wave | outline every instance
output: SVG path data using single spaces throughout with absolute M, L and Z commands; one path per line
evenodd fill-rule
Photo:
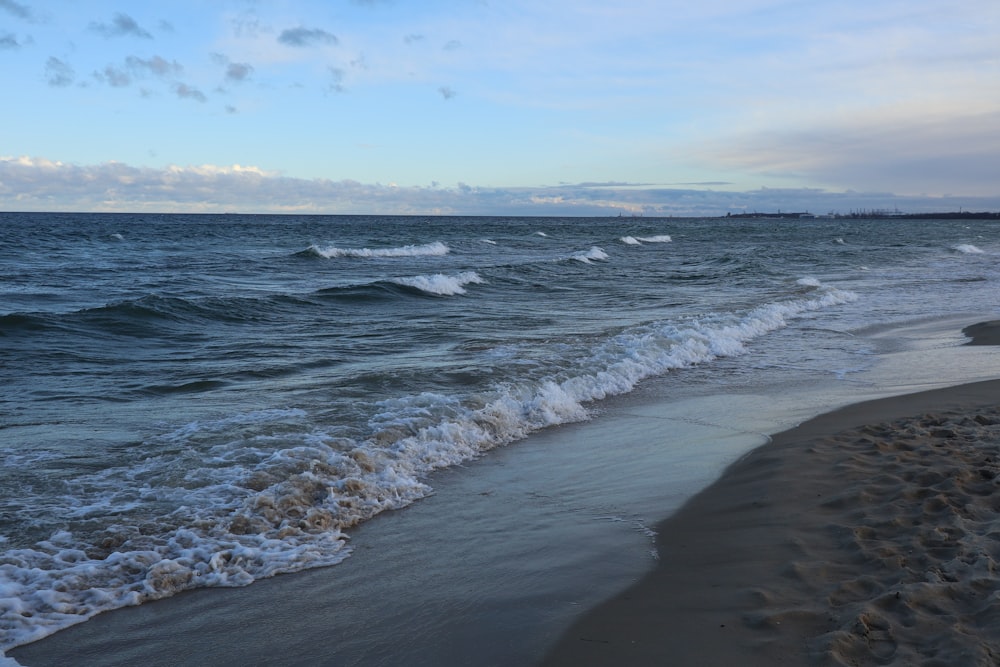
M 961 253 L 966 254 L 985 254 L 983 250 L 974 245 L 970 244 L 957 244 L 953 249 Z
M 588 264 L 595 260 L 598 261 L 605 261 L 609 259 L 609 257 L 604 250 L 596 246 L 595 246 L 584 252 L 579 252 L 572 255 L 571 259 L 583 262 Z
M 465 294 L 464 286 L 470 284 L 481 284 L 485 282 L 476 272 L 469 271 L 452 276 L 441 274 L 426 275 L 404 278 L 396 278 L 389 281 L 396 284 L 415 288 L 423 292 L 434 295 L 447 296 Z
M 327 248 L 321 248 L 312 244 L 303 254 L 329 259 L 346 257 L 351 258 L 389 258 L 427 256 L 441 256 L 446 255 L 450 252 L 450 248 L 442 242 L 437 241 L 426 244 L 387 248 L 341 248 L 332 246 Z
M 655 235 L 657 236 L 643 237 L 623 236 L 618 240 L 627 245 L 641 245 L 647 243 L 668 243 L 672 242 L 672 237 L 668 235 Z
M 296 308 L 306 302 L 304 298 L 281 294 L 258 297 L 239 296 L 192 298 L 151 295 L 68 312 L 14 313 L 0 316 L 0 336 L 49 331 L 65 331 L 87 336 L 140 337 L 146 338 L 169 334 L 179 329 L 185 330 L 208 323 L 257 323 L 280 317 L 283 310 Z
M 747 352 L 747 343 L 785 326 L 796 316 L 856 300 L 856 295 L 803 278 L 809 293 L 764 304 L 744 313 L 718 313 L 633 327 L 561 359 L 554 370 L 535 378 L 525 378 L 473 395 L 448 395 L 428 392 L 373 403 L 366 434 L 336 435 L 337 425 L 321 423 L 301 409 L 274 409 L 188 424 L 129 449 L 120 465 L 84 473 L 67 481 L 62 514 L 66 526 L 25 548 L 7 550 L 0 573 L 0 590 L 8 601 L 0 615 L 0 650 L 32 641 L 106 610 L 166 597 L 183 590 L 211 586 L 241 586 L 271 575 L 338 563 L 351 553 L 344 531 L 384 511 L 404 507 L 432 491 L 423 480 L 436 469 L 459 464 L 545 427 L 589 419 L 588 403 L 632 391 L 644 379 Z M 46 452 L 0 451 L 0 465 L 30 476 Z M 9 498 L 9 508 L 28 518 L 36 511 L 31 494 Z

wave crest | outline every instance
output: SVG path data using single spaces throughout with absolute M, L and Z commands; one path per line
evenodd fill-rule
M 452 296 L 466 293 L 464 286 L 470 284 L 482 284 L 486 282 L 474 271 L 469 271 L 450 276 L 443 274 L 424 275 L 392 279 L 390 282 L 400 285 L 414 288 L 429 294 L 443 296 Z
M 985 254 L 983 250 L 974 245 L 970 244 L 959 244 L 954 246 L 954 250 L 964 254 Z
M 449 247 L 440 240 L 425 244 L 386 248 L 341 248 L 333 246 L 326 248 L 321 248 L 312 244 L 305 253 L 328 259 L 347 257 L 352 258 L 385 258 L 447 255 L 450 251 Z
M 588 251 L 576 253 L 571 258 L 586 263 L 590 263 L 594 260 L 599 261 L 605 261 L 609 259 L 609 257 L 604 250 L 596 246 L 589 248 Z

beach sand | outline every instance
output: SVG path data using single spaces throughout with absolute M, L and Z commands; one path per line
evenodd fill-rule
M 597 458 L 611 438 L 631 443 L 621 465 L 635 465 L 638 443 L 647 443 L 641 466 L 657 470 L 654 432 L 678 438 L 683 420 L 664 421 L 663 413 L 599 420 L 546 433 L 438 478 L 445 491 L 364 527 L 354 539 L 358 553 L 340 565 L 260 581 L 245 589 L 204 589 L 110 613 L 8 653 L 24 665 L 198 665 L 202 664 L 363 665 L 528 665 L 568 665 L 993 664 L 1000 655 L 1000 586 L 993 572 L 1000 554 L 1000 381 L 988 381 L 858 404 L 803 423 L 743 457 L 718 480 L 659 526 L 654 546 L 623 500 L 640 492 L 634 471 Z M 682 437 L 696 449 L 719 445 L 745 452 L 754 435 L 701 424 Z M 585 469 L 529 464 L 533 456 L 547 463 L 553 446 L 581 436 L 593 440 L 593 448 L 572 458 Z M 661 505 L 674 493 L 676 461 L 644 493 L 644 503 Z M 964 331 L 982 345 L 1000 343 L 1000 325 Z M 614 479 L 622 493 L 593 505 L 594 485 Z M 528 596 L 510 590 L 515 579 L 535 592 Z M 699 469 L 702 487 L 719 473 Z M 580 579 L 589 582 L 587 596 L 578 594 Z M 650 568 L 652 545 L 660 560 Z
M 779 435 L 735 464 L 716 482 L 658 527 L 659 565 L 638 583 L 584 615 L 566 632 L 544 660 L 544 665 L 994 665 L 1000 663 L 1000 431 L 1000 381 L 988 381 L 859 404 L 818 417 Z M 963 330 L 977 345 L 1000 343 L 997 323 L 985 323 Z

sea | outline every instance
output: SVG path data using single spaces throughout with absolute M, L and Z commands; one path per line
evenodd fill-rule
M 827 387 L 846 396 L 872 386 L 880 364 L 907 341 L 884 332 L 1000 316 L 1000 224 L 996 220 L 481 217 L 0 213 L 0 651 L 13 649 L 112 609 L 137 605 L 200 587 L 242 587 L 262 579 L 374 556 L 356 553 L 350 537 L 369 521 L 433 496 L 442 473 L 459 479 L 473 463 L 503 453 L 505 465 L 545 471 L 574 456 L 572 439 L 550 448 L 519 449 L 573 424 L 597 423 L 632 400 L 679 406 L 697 397 L 715 396 L 721 413 L 728 395 L 766 394 L 767 387 Z M 675 441 L 657 443 L 657 460 L 670 469 Z M 955 347 L 966 340 L 954 327 L 933 345 Z M 962 370 L 934 369 L 943 381 L 960 382 Z M 905 369 L 893 381 L 905 386 Z

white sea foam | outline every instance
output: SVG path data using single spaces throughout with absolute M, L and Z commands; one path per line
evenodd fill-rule
M 954 250 L 964 254 L 984 254 L 984 251 L 976 246 L 971 244 L 959 244 L 954 246 Z
M 591 263 L 592 260 L 604 261 L 609 259 L 609 257 L 604 250 L 595 246 L 589 249 L 588 251 L 575 253 L 571 258 L 586 263 Z
M 308 250 L 317 255 L 328 259 L 345 257 L 352 258 L 387 258 L 425 256 L 440 256 L 448 254 L 450 250 L 447 245 L 439 241 L 420 245 L 411 245 L 389 248 L 344 248 L 334 247 L 322 248 L 314 245 Z
M 469 271 L 453 275 L 437 274 L 398 278 L 392 279 L 391 282 L 401 285 L 412 287 L 432 295 L 449 296 L 467 293 L 463 286 L 470 284 L 481 284 L 485 282 L 476 272 Z
M 534 233 L 538 236 L 547 238 L 548 236 L 548 234 L 544 233 L 546 232 L 538 231 Z
M 496 241 L 489 239 L 482 239 L 481 241 L 484 243 L 492 245 L 497 245 Z
M 641 245 L 647 243 L 667 243 L 672 242 L 671 236 L 667 235 L 656 235 L 658 236 L 642 237 L 624 236 L 620 238 L 621 242 L 627 245 Z
M 471 397 L 426 392 L 376 403 L 365 434 L 334 437 L 302 410 L 268 410 L 191 423 L 168 431 L 128 463 L 78 476 L 67 483 L 65 502 L 87 508 L 68 518 L 70 524 L 29 548 L 7 550 L 0 562 L 0 650 L 32 641 L 105 610 L 169 596 L 179 591 L 204 586 L 241 586 L 263 577 L 338 562 L 349 555 L 345 530 L 385 510 L 402 507 L 431 492 L 423 480 L 433 470 L 462 462 L 548 426 L 588 419 L 588 403 L 632 390 L 643 379 L 727 356 L 745 354 L 747 342 L 783 327 L 794 317 L 855 300 L 854 295 L 805 278 L 800 283 L 813 288 L 805 295 L 771 302 L 744 313 L 721 313 L 630 328 L 562 361 L 548 376 L 507 384 Z M 144 502 L 147 510 L 117 524 L 86 530 L 87 517 L 114 508 L 119 513 Z

